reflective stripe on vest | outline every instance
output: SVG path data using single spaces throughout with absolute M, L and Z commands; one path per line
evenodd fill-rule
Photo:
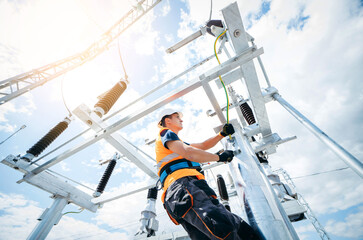
M 162 142 L 161 139 L 160 133 L 165 130 L 171 130 L 167 128 L 162 128 L 161 130 L 160 128 L 159 134 L 156 140 L 155 148 L 156 152 L 157 168 L 158 175 L 160 176 L 160 171 L 162 167 L 166 165 L 166 164 L 175 160 L 182 159 L 183 157 L 178 154 L 173 152 L 165 147 Z
M 161 169 L 162 166 L 160 166 L 164 163 L 166 163 L 175 158 L 179 156 L 181 156 L 175 153 L 171 153 L 173 154 L 170 154 L 165 157 L 158 162 L 157 167 L 158 170 Z

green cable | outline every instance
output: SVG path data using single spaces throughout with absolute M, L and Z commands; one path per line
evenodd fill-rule
M 228 95 L 224 82 L 221 77 L 220 75 L 218 76 L 223 87 L 226 95 L 227 103 L 227 109 L 226 113 L 227 123 L 229 123 L 229 99 Z M 217 60 L 220 66 L 220 64 L 221 64 L 219 59 L 218 56 L 216 49 L 216 44 L 219 38 L 226 33 L 227 29 L 221 33 L 216 39 L 214 43 L 214 52 Z
M 63 216 L 70 213 L 75 213 L 76 214 L 80 213 L 85 209 L 83 208 L 78 212 L 72 212 L 74 211 L 67 212 L 62 214 Z

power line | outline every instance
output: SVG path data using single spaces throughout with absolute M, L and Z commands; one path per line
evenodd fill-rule
M 23 125 L 19 128 L 21 129 L 19 129 L 4 140 L 0 143 L 0 146 L 2 144 L 14 135 L 18 132 L 26 127 L 26 125 Z
M 117 41 L 118 51 L 120 59 L 123 69 L 125 75 L 125 79 L 126 81 L 128 80 L 128 76 L 126 72 L 126 71 L 122 58 L 120 49 L 119 40 L 119 38 Z
M 319 172 L 306 175 L 303 176 L 291 177 L 291 179 L 295 179 L 307 177 L 318 175 L 327 173 L 339 171 L 344 170 L 350 168 L 348 167 L 343 167 L 345 168 L 340 168 L 326 171 L 322 172 Z
M 69 114 L 69 118 L 70 116 L 71 118 L 72 114 L 67 105 L 64 97 L 63 85 L 63 81 L 65 77 L 66 73 L 62 76 L 64 77 L 61 79 L 61 94 L 63 102 L 63 103 Z

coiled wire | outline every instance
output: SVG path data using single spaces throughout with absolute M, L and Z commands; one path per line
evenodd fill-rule
M 240 108 L 242 112 L 243 116 L 249 125 L 251 125 L 255 123 L 256 123 L 255 117 L 254 117 L 252 109 L 250 107 L 247 102 L 246 102 L 242 104 L 241 103 Z

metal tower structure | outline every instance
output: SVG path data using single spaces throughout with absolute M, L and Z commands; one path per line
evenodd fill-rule
M 33 159 L 50 144 L 49 138 L 53 139 L 61 133 L 72 120 L 67 119 L 58 125 L 22 156 L 10 155 L 1 162 L 25 174 L 20 182 L 24 181 L 50 193 L 54 196 L 54 203 L 50 209 L 45 211 L 42 217 L 42 221 L 27 239 L 45 239 L 52 226 L 60 220 L 62 210 L 67 203 L 73 203 L 94 213 L 101 205 L 119 198 L 129 196 L 134 193 L 147 189 L 153 189 L 158 179 L 154 161 L 147 157 L 121 135 L 118 131 L 153 112 L 199 88 L 203 89 L 213 107 L 213 111 L 209 112 L 211 116 L 217 116 L 221 123 L 213 129 L 218 132 L 226 120 L 223 114 L 226 107 L 221 105 L 216 93 L 210 86 L 214 81 L 221 90 L 219 76 L 223 78 L 232 100 L 229 107 L 236 112 L 237 118 L 230 120 L 236 131 L 232 138 L 224 142 L 226 149 L 232 148 L 235 153 L 235 158 L 228 166 L 235 188 L 234 190 L 238 199 L 238 206 L 246 212 L 248 222 L 261 230 L 262 234 L 268 239 L 274 240 L 299 238 L 291 222 L 300 220 L 301 216 L 306 210 L 300 206 L 294 198 L 282 190 L 283 185 L 276 174 L 272 172 L 267 160 L 269 155 L 274 154 L 278 145 L 294 139 L 295 137 L 282 138 L 271 130 L 266 109 L 266 103 L 276 100 L 332 149 L 336 153 L 355 171 L 362 177 L 363 168 L 362 163 L 355 158 L 299 113 L 280 96 L 277 89 L 271 86 L 259 56 L 263 53 L 263 48 L 259 48 L 253 43 L 253 38 L 245 31 L 237 3 L 233 3 L 222 10 L 223 20 L 223 29 L 226 33 L 220 41 L 221 47 L 228 56 L 227 60 L 178 87 L 166 94 L 159 94 L 156 100 L 128 114 L 111 124 L 106 123 L 103 118 L 117 99 L 127 89 L 127 81 L 121 80 L 95 105 L 94 109 L 82 104 L 73 111 L 74 115 L 82 121 L 93 131 L 94 135 L 54 157 L 38 165 Z M 122 192 L 118 196 L 101 200 L 97 198 L 102 192 L 116 162 L 120 155 L 116 153 L 110 163 L 93 197 L 50 173 L 49 168 L 101 140 L 106 141 L 125 157 L 147 174 L 150 178 L 149 184 L 139 189 L 129 192 Z M 148 203 L 146 208 L 142 213 L 140 233 L 136 238 L 160 239 L 152 235 L 157 231 L 158 223 L 155 212 L 155 191 L 151 190 L 148 196 Z M 261 88 L 253 59 L 257 60 L 264 74 L 268 88 Z M 175 77 L 131 103 L 128 107 L 152 94 L 172 81 Z M 242 83 L 242 87 L 247 90 L 248 96 L 239 95 L 239 89 L 234 87 L 236 83 Z M 205 62 L 210 57 L 178 75 L 179 77 Z M 204 170 L 220 165 L 220 163 L 202 166 Z M 234 53 L 230 54 L 223 45 L 229 44 Z M 160 1 L 155 1 L 153 6 Z M 179 239 L 185 238 L 181 235 Z
M 41 86 L 47 82 L 87 62 L 92 60 L 104 51 L 107 50 L 110 43 L 122 34 L 127 29 L 139 19 L 157 5 L 162 0 L 142 0 L 138 2 L 137 6 L 127 12 L 124 16 L 102 35 L 98 41 L 96 41 L 84 51 L 74 55 L 41 67 L 18 75 L 7 79 L 0 82 L 0 105 L 1 105 L 35 88 Z
M 298 200 L 306 210 L 306 213 L 305 213 L 307 217 L 311 222 L 318 233 L 323 240 L 330 240 L 330 238 L 328 234 L 320 223 L 315 215 L 307 202 L 303 197 L 301 194 L 297 193 L 298 199 Z M 292 180 L 289 174 L 283 169 L 278 169 L 275 171 L 277 174 L 281 174 L 284 178 L 285 181 L 289 184 L 296 190 L 296 186 Z

